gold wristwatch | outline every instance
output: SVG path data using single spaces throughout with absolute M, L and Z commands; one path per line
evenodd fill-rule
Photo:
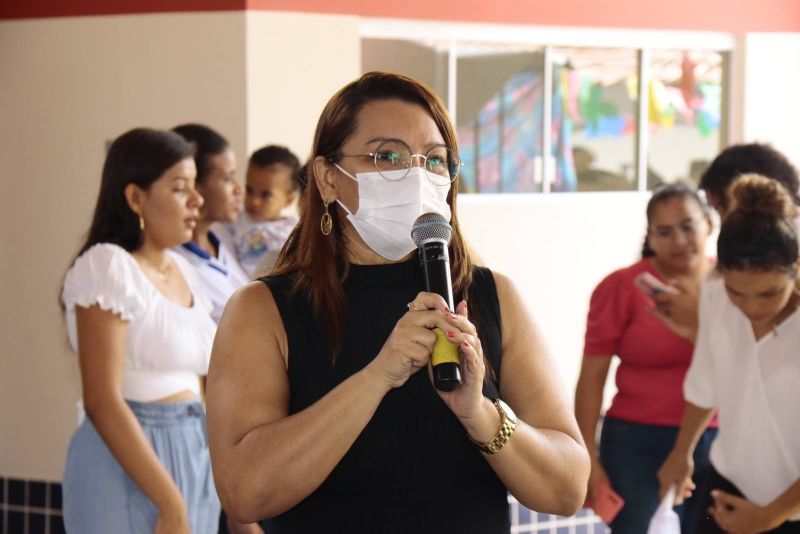
M 510 437 L 517 428 L 518 420 L 516 416 L 509 406 L 503 400 L 496 399 L 492 401 L 501 416 L 501 426 L 494 438 L 490 441 L 486 443 L 480 443 L 468 436 L 471 441 L 478 446 L 481 451 L 488 454 L 494 454 L 500 451 L 508 441 Z

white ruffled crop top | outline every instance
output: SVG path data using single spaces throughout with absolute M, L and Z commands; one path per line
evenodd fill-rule
M 117 245 L 105 243 L 95 245 L 78 257 L 66 275 L 62 297 L 66 310 L 66 321 L 71 348 L 77 352 L 78 346 L 75 306 L 90 307 L 94 305 L 118 315 L 128 323 L 125 347 L 125 357 L 122 381 L 122 395 L 127 400 L 151 402 L 185 390 L 200 393 L 200 376 L 207 373 L 212 345 L 216 327 L 211 317 L 211 303 L 202 293 L 194 270 L 182 257 L 171 251 L 167 251 L 178 267 L 193 295 L 192 307 L 185 307 L 171 301 L 160 292 L 146 276 L 133 256 Z

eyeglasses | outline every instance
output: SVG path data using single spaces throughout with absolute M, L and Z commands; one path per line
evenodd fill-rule
M 462 163 L 459 157 L 452 149 L 442 144 L 433 146 L 424 154 L 414 154 L 407 144 L 399 140 L 385 140 L 380 143 L 373 152 L 362 154 L 340 154 L 339 157 L 369 157 L 373 159 L 376 170 L 383 178 L 389 181 L 398 181 L 404 179 L 413 165 L 414 158 L 421 158 L 422 165 L 429 172 L 428 176 L 434 184 L 442 186 L 450 185 L 458 176 Z M 386 175 L 389 171 L 405 170 L 406 173 Z

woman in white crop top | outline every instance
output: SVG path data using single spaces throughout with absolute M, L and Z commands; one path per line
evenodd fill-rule
M 797 423 L 797 411 L 800 406 L 800 338 L 798 234 L 793 220 L 797 212 L 787 191 L 775 181 L 756 175 L 744 175 L 733 184 L 730 192 L 733 208 L 724 221 L 719 235 L 717 267 L 722 277 L 708 281 L 702 289 L 699 312 L 699 331 L 692 362 L 683 386 L 686 405 L 682 425 L 673 450 L 659 472 L 662 494 L 672 485 L 677 485 L 679 499 L 695 488 L 690 478 L 692 449 L 715 408 L 719 413 L 719 433 L 710 450 L 711 475 L 698 492 L 700 506 L 694 532 L 698 534 L 727 532 L 738 533 L 775 532 L 800 534 L 800 428 Z
M 85 244 L 66 275 L 62 295 L 70 342 L 79 355 L 86 417 L 70 442 L 63 483 L 65 527 L 69 532 L 142 534 L 147 533 L 216 533 L 220 507 L 211 475 L 205 428 L 205 411 L 200 399 L 202 378 L 207 372 L 215 325 L 210 316 L 211 304 L 202 294 L 191 265 L 169 249 L 190 239 L 202 201 L 194 186 L 196 172 L 192 147 L 175 133 L 135 128 L 116 139 L 108 151 L 94 217 Z

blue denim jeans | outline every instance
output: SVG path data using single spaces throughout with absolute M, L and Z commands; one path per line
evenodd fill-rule
M 151 534 L 154 530 L 159 512 L 155 504 L 150 500 L 116 460 L 87 417 L 74 435 L 70 443 L 63 482 L 64 500 L 64 519 L 67 532 L 85 534 Z M 198 401 L 164 404 L 127 401 L 159 459 L 175 481 L 186 502 L 192 534 L 217 534 L 220 505 L 212 479 L 206 432 L 204 406 Z
M 657 477 L 657 472 L 673 447 L 678 433 L 678 427 L 648 425 L 607 418 L 603 422 L 600 444 L 600 460 L 609 476 L 612 487 L 624 499 L 625 504 L 610 526 L 614 534 L 646 534 L 651 519 L 658 506 L 659 483 Z M 694 454 L 695 470 L 693 476 L 694 483 L 699 487 L 708 473 L 710 445 L 718 432 L 714 429 L 707 429 L 700 438 Z M 681 533 L 692 534 L 692 520 L 698 500 L 694 497 L 674 509 L 681 518 Z

